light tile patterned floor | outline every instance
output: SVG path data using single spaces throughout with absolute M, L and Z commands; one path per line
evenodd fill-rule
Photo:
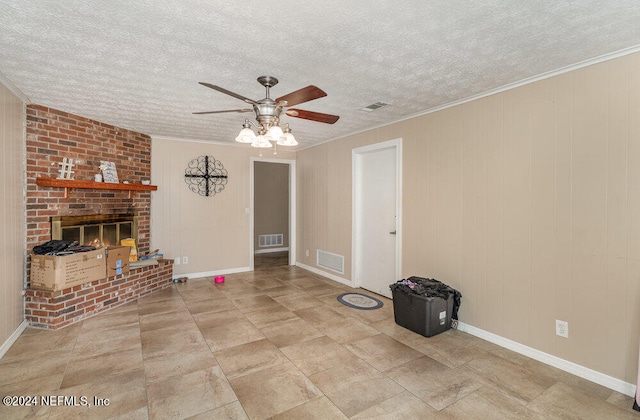
M 0 407 L 0 418 L 88 419 L 346 419 L 640 419 L 640 414 L 631 409 L 633 399 L 453 329 L 428 339 L 394 324 L 391 300 L 384 299 L 385 307 L 372 311 L 361 311 L 341 305 L 335 297 L 352 289 L 295 267 L 279 266 L 272 261 L 253 272 L 226 276 L 226 283 L 217 286 L 211 278 L 193 279 L 56 332 L 28 328 L 0 361 L 0 395 L 39 395 L 70 396 L 109 399 L 109 406 L 64 406 Z

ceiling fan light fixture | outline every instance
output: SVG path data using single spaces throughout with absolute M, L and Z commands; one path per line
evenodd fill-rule
M 283 135 L 284 134 L 282 129 L 276 124 L 273 124 L 268 130 L 266 135 L 270 140 L 274 141 L 278 141 Z
M 245 124 L 243 124 L 243 127 L 235 139 L 236 142 L 243 143 L 252 143 L 256 141 L 256 136 L 255 132 L 251 128 L 248 119 L 245 119 Z
M 277 78 L 270 76 L 261 76 L 257 80 L 266 90 L 265 98 L 256 101 L 216 85 L 204 82 L 198 82 L 204 86 L 240 100 L 248 104 L 253 105 L 253 109 L 235 109 L 215 111 L 194 112 L 194 114 L 214 114 L 234 112 L 241 113 L 255 111 L 257 124 L 252 123 L 246 118 L 243 128 L 235 139 L 236 142 L 250 144 L 254 147 L 263 148 L 273 148 L 272 141 L 277 145 L 294 146 L 299 145 L 287 124 L 284 130 L 279 126 L 280 122 L 279 117 L 283 111 L 288 116 L 329 124 L 333 124 L 339 120 L 339 116 L 319 112 L 307 111 L 300 109 L 284 109 L 286 108 L 307 102 L 327 96 L 326 92 L 315 86 L 311 85 L 289 93 L 274 100 L 270 96 L 270 89 L 278 83 Z M 252 126 L 259 132 L 257 136 Z
M 261 130 L 260 132 L 253 143 L 251 143 L 252 148 L 253 147 L 260 148 L 271 148 L 272 146 L 271 142 L 269 141 L 264 132 L 264 131 Z
M 236 137 L 235 141 L 241 143 L 252 143 L 254 142 L 256 138 L 256 134 L 249 128 L 243 128 L 240 132 L 238 136 Z
M 277 144 L 283 146 L 295 146 L 299 145 L 295 138 L 290 129 L 288 124 L 287 123 L 283 132 L 283 135 L 278 139 Z

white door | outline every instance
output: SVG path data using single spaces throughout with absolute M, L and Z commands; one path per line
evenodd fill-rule
M 398 191 L 398 144 L 386 142 L 381 144 L 354 150 L 354 254 L 355 258 L 354 267 L 355 285 L 387 297 L 392 298 L 389 285 L 397 281 L 399 273 L 398 249 L 399 227 L 398 212 L 399 208 Z

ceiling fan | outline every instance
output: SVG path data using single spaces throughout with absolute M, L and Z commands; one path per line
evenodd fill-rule
M 287 123 L 284 131 L 280 126 L 279 118 L 283 111 L 288 116 L 330 124 L 334 124 L 340 116 L 287 107 L 296 105 L 326 96 L 326 92 L 315 86 L 311 85 L 275 99 L 270 98 L 270 88 L 276 85 L 279 81 L 273 76 L 261 76 L 256 80 L 266 88 L 266 97 L 256 101 L 218 86 L 203 82 L 198 82 L 202 85 L 241 100 L 253 106 L 253 108 L 213 111 L 196 112 L 192 114 L 210 114 L 234 112 L 238 113 L 255 112 L 259 132 L 257 137 L 250 126 L 254 124 L 246 119 L 242 129 L 235 141 L 243 143 L 250 143 L 255 147 L 271 147 L 270 141 L 276 141 L 278 145 L 292 146 L 297 144 Z

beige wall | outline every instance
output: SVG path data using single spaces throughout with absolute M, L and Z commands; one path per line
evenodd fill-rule
M 24 135 L 25 107 L 23 101 L 0 82 L 0 196 L 2 200 L 0 207 L 0 222 L 3 226 L 0 230 L 0 344 L 5 343 L 21 324 L 24 318 L 22 290 L 23 289 L 25 258 L 24 252 L 25 246 L 24 158 L 25 154 L 24 145 Z
M 351 150 L 363 145 L 389 139 L 380 139 L 377 132 L 326 143 L 298 152 L 296 160 L 297 182 L 297 260 L 305 265 L 320 269 L 316 266 L 316 253 L 318 249 L 344 256 L 344 279 L 350 281 L 351 270 Z
M 258 239 L 259 235 L 283 233 L 283 247 L 289 247 L 289 164 L 255 161 L 254 171 L 254 251 L 261 251 L 269 250 L 268 246 L 260 249 Z
M 250 185 L 249 180 L 250 158 L 258 155 L 260 150 L 246 146 L 227 146 L 196 142 L 152 138 L 152 183 L 158 186 L 158 191 L 152 193 L 151 216 L 151 249 L 159 248 L 167 258 L 188 257 L 188 265 L 175 265 L 174 274 L 197 274 L 241 269 L 250 267 L 250 214 L 245 214 L 245 209 L 250 207 Z M 190 160 L 206 155 L 212 156 L 221 161 L 228 173 L 228 182 L 223 192 L 211 197 L 201 196 L 189 190 L 184 180 L 185 170 Z M 282 159 L 295 159 L 295 154 L 280 149 L 277 156 Z M 266 150 L 265 157 L 271 157 L 270 152 Z
M 315 247 L 344 255 L 349 262 L 351 258 L 351 150 L 364 144 L 399 138 L 403 138 L 403 276 L 418 275 L 438 278 L 460 290 L 463 296 L 460 317 L 462 322 L 630 383 L 636 380 L 640 318 L 640 54 L 633 54 L 536 82 L 475 101 L 298 152 L 298 260 L 313 267 Z M 555 337 L 555 319 L 568 320 L 570 339 Z M 311 249 L 311 258 L 305 258 L 305 249 Z

